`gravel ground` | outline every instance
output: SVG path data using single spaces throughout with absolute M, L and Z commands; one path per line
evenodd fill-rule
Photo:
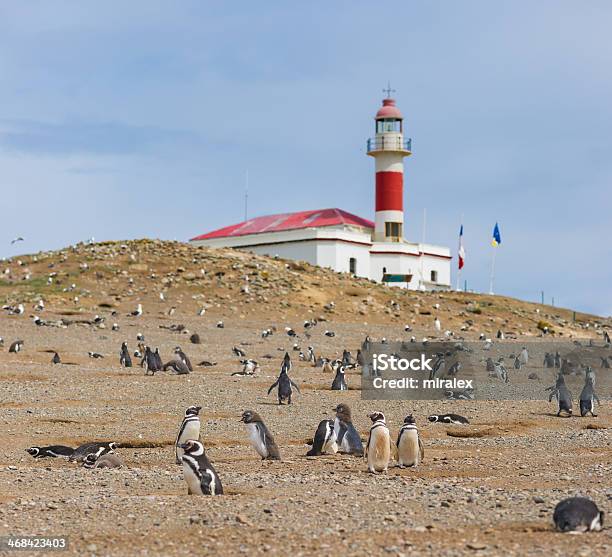
M 226 317 L 224 329 L 215 328 L 215 320 L 182 317 L 191 331 L 198 331 L 204 343 L 192 346 L 186 336 L 159 329 L 160 317 L 117 318 L 122 330 L 115 332 L 81 324 L 66 328 L 36 327 L 26 317 L 0 316 L 0 328 L 6 340 L 22 338 L 27 342 L 23 353 L 0 352 L 1 421 L 0 478 L 0 535 L 69 535 L 69 554 L 90 555 L 296 554 L 483 555 L 609 555 L 612 547 L 612 530 L 578 536 L 554 533 L 551 518 L 554 505 L 567 495 L 582 494 L 593 498 L 608 515 L 612 509 L 611 402 L 604 401 L 598 418 L 555 418 L 555 404 L 538 401 L 442 401 L 362 401 L 357 373 L 349 374 L 349 392 L 330 392 L 331 376 L 296 360 L 292 376 L 302 389 L 291 406 L 276 406 L 274 395 L 266 396 L 284 352 L 294 342 L 281 332 L 285 323 L 276 323 L 280 332 L 265 340 L 258 333 L 275 322 Z M 405 414 L 415 414 L 426 447 L 425 461 L 416 469 L 391 468 L 386 475 L 368 475 L 364 460 L 340 455 L 311 458 L 304 457 L 319 420 L 333 416 L 332 408 L 341 400 L 351 404 L 356 425 L 365 439 L 369 427 L 368 411 L 383 410 L 394 438 Z M 185 407 L 192 404 L 202 405 L 202 438 L 227 490 L 225 497 L 188 497 L 180 466 L 174 464 L 172 444 Z M 187 377 L 163 373 L 146 378 L 140 368 L 121 369 L 116 352 L 125 337 L 133 350 L 138 331 L 168 359 L 174 346 L 180 343 L 195 364 L 205 358 L 219 362 L 215 367 L 199 367 Z M 29 446 L 59 443 L 76 445 L 91 440 L 111 440 L 150 447 L 117 449 L 127 466 L 118 470 L 88 470 L 59 459 L 34 460 L 23 450 Z M 321 325 L 312 335 L 321 354 L 336 355 L 345 347 L 355 350 L 366 333 L 402 335 L 402 328 L 335 323 L 336 338 L 323 337 Z M 262 462 L 250 446 L 239 415 L 247 408 L 259 411 L 278 441 L 284 461 Z M 263 366 L 257 377 L 229 377 L 239 367 L 230 347 L 239 344 Z M 471 425 L 464 427 L 427 423 L 427 414 L 452 411 L 470 417 Z M 57 349 L 66 364 L 51 366 L 49 349 Z M 460 429 L 482 437 L 453 437 L 446 434 Z M 89 349 L 106 356 L 98 361 L 87 357 Z

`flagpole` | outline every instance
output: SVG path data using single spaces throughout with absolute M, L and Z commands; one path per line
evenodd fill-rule
M 456 291 L 460 291 L 460 281 L 462 272 L 462 268 L 458 267 L 456 283 Z M 464 216 L 463 212 L 461 216 L 460 228 L 462 231 L 463 225 Z M 459 248 L 457 249 L 460 249 L 462 245 L 462 238 L 460 235 L 459 242 Z M 458 252 L 458 261 L 459 259 L 459 250 Z
M 495 263 L 497 248 L 496 246 L 493 246 L 493 254 L 491 267 L 490 284 L 489 294 L 492 295 L 494 294 L 493 288 L 494 280 Z

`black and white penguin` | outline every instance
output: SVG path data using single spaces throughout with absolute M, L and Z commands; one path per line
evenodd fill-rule
M 285 399 L 289 404 L 291 404 L 291 399 L 293 390 L 293 386 L 300 394 L 300 390 L 297 384 L 290 379 L 287 372 L 287 368 L 284 361 L 283 363 L 280 374 L 277 380 L 269 387 L 267 394 L 269 395 L 274 388 L 278 388 L 278 404 L 281 405 Z
M 364 367 L 365 361 L 365 359 L 361 350 L 362 349 L 358 349 L 357 351 L 356 358 L 357 365 L 361 367 Z
M 550 403 L 553 397 L 556 397 L 558 402 L 558 409 L 557 416 L 560 416 L 562 412 L 566 414 L 566 418 L 572 416 L 572 395 L 565 383 L 564 375 L 560 372 L 557 377 L 555 385 L 547 388 L 546 390 L 550 390 L 549 401 Z
M 415 419 L 412 414 L 405 417 L 404 422 L 399 432 L 396 444 L 398 451 L 398 465 L 400 468 L 409 467 L 417 467 L 424 457 L 424 447 L 418 432 Z
M 368 415 L 372 422 L 367 443 L 366 442 L 365 455 L 367 458 L 369 473 L 375 473 L 386 472 L 388 468 L 391 456 L 390 437 L 390 433 L 386 423 L 385 417 L 382 412 L 376 411 Z
M 179 375 L 184 375 L 190 373 L 189 369 L 183 360 L 177 358 L 168 362 L 162 366 L 162 371 L 166 371 L 170 369 Z
M 74 462 L 82 462 L 89 453 L 95 453 L 98 457 L 104 454 L 112 451 L 118 447 L 118 444 L 114 442 L 91 442 L 78 446 L 69 457 L 69 461 Z
M 244 358 L 246 355 L 245 351 L 241 349 L 236 346 L 235 345 L 232 349 L 232 353 L 236 356 L 240 358 Z
M 61 359 L 58 353 L 56 352 L 55 352 L 53 357 L 52 358 L 52 364 L 56 365 L 61 363 Z
M 280 452 L 275 442 L 273 437 L 257 412 L 248 410 L 243 413 L 240 421 L 246 424 L 252 446 L 262 458 L 262 460 L 281 460 Z
M 336 374 L 332 383 L 331 390 L 338 390 L 343 391 L 348 390 L 348 387 L 345 376 L 345 370 L 344 365 L 340 364 L 342 365 L 337 366 Z
M 324 333 L 324 335 L 331 338 L 335 337 L 335 332 L 328 330 L 327 329 Z
M 133 317 L 138 317 L 142 316 L 143 312 L 142 304 L 138 303 L 137 308 L 136 310 L 131 312 L 129 315 Z
M 88 354 L 89 357 L 93 359 L 102 359 L 105 357 L 100 353 L 92 351 L 89 351 Z
M 186 366 L 191 373 L 193 371 L 193 367 L 190 360 L 187 355 L 183 352 L 180 346 L 176 346 L 174 351 L 176 355 Z
M 462 416 L 452 413 L 448 413 L 450 414 L 432 415 L 428 416 L 428 421 L 435 423 L 442 423 L 458 425 L 462 425 L 469 424 L 469 420 Z
M 610 343 L 611 345 L 611 339 L 609 334 L 607 330 L 604 329 L 603 332 L 603 338 L 605 343 L 609 345 Z
M 323 454 L 335 454 L 338 450 L 334 428 L 334 422 L 331 420 L 322 420 L 317 427 L 313 441 L 312 448 L 305 454 L 308 456 L 319 456 Z
M 338 448 L 338 452 L 348 454 L 352 454 L 358 456 L 363 456 L 363 445 L 360 437 L 352 422 L 351 410 L 347 404 L 342 403 L 337 405 L 334 409 L 336 416 L 334 423 L 334 431 L 336 436 Z
M 594 381 L 593 376 L 587 374 L 585 378 L 585 383 L 580 395 L 580 412 L 582 417 L 588 416 L 589 412 L 593 418 L 598 416 L 594 414 L 595 406 L 595 401 L 600 404 L 599 398 L 594 391 Z
M 588 498 L 580 497 L 572 497 L 563 500 L 556 505 L 553 515 L 553 519 L 556 529 L 561 532 L 568 532 L 581 533 L 589 531 L 600 531 L 603 527 L 604 512 L 599 510 L 596 504 Z
M 433 363 L 429 375 L 429 380 L 433 380 L 444 373 L 446 366 L 446 362 L 445 357 L 443 353 L 436 354 L 436 358 Z
M 183 454 L 182 444 L 189 440 L 194 440 L 198 441 L 200 437 L 200 430 L 201 424 L 199 414 L 201 407 L 199 406 L 191 406 L 186 409 L 183 420 L 180 426 L 175 443 L 175 453 L 177 465 L 181 463 L 181 458 Z
M 184 477 L 188 487 L 188 495 L 223 495 L 223 489 L 221 481 L 215 469 L 208 459 L 203 444 L 195 440 L 188 440 L 180 446 L 183 453 L 181 459 L 183 466 Z
M 59 445 L 54 445 L 50 446 L 42 446 L 44 447 L 34 446 L 30 447 L 26 450 L 29 454 L 35 458 L 43 458 L 50 457 L 54 458 L 59 457 L 63 457 L 68 458 L 73 454 L 75 449 L 71 447 Z
M 120 355 L 120 365 L 127 368 L 132 366 L 132 361 L 130 355 L 129 349 L 128 348 L 127 341 L 124 341 L 121 346 Z
M 9 353 L 16 353 L 20 352 L 23 348 L 24 342 L 23 340 L 16 340 L 10 345 L 9 349 Z
M 116 454 L 112 452 L 108 452 L 101 455 L 97 453 L 89 453 L 83 461 L 83 467 L 88 469 L 101 468 L 120 468 L 124 466 L 122 459 Z

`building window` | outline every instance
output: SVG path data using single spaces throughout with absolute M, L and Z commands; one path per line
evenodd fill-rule
M 385 236 L 393 238 L 402 238 L 402 223 L 396 222 L 385 222 Z
M 433 269 L 430 273 L 430 280 L 432 283 L 436 283 L 438 280 L 438 272 L 434 270 Z
M 356 274 L 357 270 L 357 262 L 356 258 L 352 257 L 349 260 L 349 272 L 352 274 Z

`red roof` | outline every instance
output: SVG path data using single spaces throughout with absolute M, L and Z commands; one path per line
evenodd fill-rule
M 243 236 L 253 234 L 309 228 L 345 225 L 349 225 L 370 228 L 375 226 L 373 222 L 336 208 L 280 214 L 259 217 L 226 227 L 192 238 L 191 241 L 217 238 Z
M 378 111 L 374 119 L 393 118 L 402 119 L 402 115 L 400 111 L 397 107 L 394 99 L 388 98 L 383 99 L 383 105 Z

